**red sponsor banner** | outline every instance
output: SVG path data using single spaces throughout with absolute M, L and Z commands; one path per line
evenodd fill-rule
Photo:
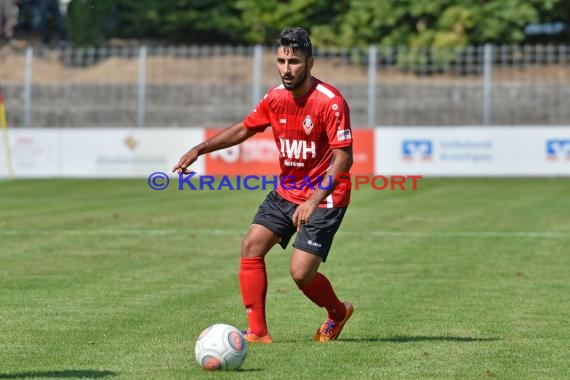
M 350 171 L 352 174 L 359 175 L 374 175 L 374 129 L 352 129 L 353 139 L 353 165 Z
M 207 154 L 205 157 L 205 170 L 207 175 L 277 175 L 280 173 L 279 162 L 279 152 L 277 148 L 270 127 L 262 133 L 257 134 L 240 144 L 229 148 Z M 206 129 L 206 138 L 211 137 L 221 129 Z
M 276 175 L 280 174 L 279 159 L 279 152 L 270 128 L 261 133 L 257 134 L 239 145 L 222 150 L 210 153 L 205 156 L 205 174 L 210 175 Z M 353 165 L 350 173 L 357 174 L 370 175 L 374 174 L 374 141 L 372 129 L 352 129 L 353 139 Z M 206 130 L 206 138 L 211 137 L 221 129 L 211 128 Z

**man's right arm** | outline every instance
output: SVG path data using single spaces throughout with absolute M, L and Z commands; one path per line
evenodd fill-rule
M 233 146 L 241 143 L 258 132 L 249 129 L 241 122 L 224 129 L 214 135 L 191 149 L 181 157 L 178 163 L 172 169 L 173 172 L 188 174 L 193 172 L 187 168 L 201 155 Z

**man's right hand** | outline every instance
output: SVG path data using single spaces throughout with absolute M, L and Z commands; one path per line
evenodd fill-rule
M 186 153 L 182 156 L 177 164 L 172 168 L 172 172 L 187 174 L 194 172 L 191 170 L 187 168 L 196 161 L 199 155 L 194 149 L 192 149 Z

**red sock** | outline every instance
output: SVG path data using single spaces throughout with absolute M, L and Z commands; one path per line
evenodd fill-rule
M 318 272 L 313 279 L 313 280 L 302 289 L 303 293 L 314 303 L 321 307 L 325 307 L 328 313 L 328 318 L 336 322 L 342 321 L 346 314 L 346 309 L 344 305 L 337 297 L 329 281 L 325 276 Z
M 264 336 L 268 333 L 267 329 L 265 311 L 265 305 L 267 290 L 267 278 L 264 259 L 263 257 L 258 257 L 254 258 L 241 258 L 240 261 L 239 281 L 242 299 L 244 305 L 247 311 L 250 332 L 260 336 Z

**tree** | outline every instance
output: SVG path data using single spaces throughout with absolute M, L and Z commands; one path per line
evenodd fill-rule
M 71 39 L 76 46 L 97 46 L 104 43 L 108 36 L 104 21 L 112 13 L 113 5 L 113 0 L 72 0 L 69 5 L 67 13 L 67 25 Z
M 398 2 L 387 0 L 368 1 L 364 0 L 352 0 L 348 10 L 340 19 L 338 23 L 318 27 L 314 29 L 315 38 L 321 43 L 330 44 L 336 42 L 345 47 L 356 46 L 365 46 L 378 43 L 383 45 L 394 46 L 402 45 L 420 47 L 453 47 L 490 42 L 517 43 L 524 41 L 524 26 L 539 19 L 539 11 L 536 5 L 526 0 L 463 0 L 459 1 L 443 0 L 403 0 Z M 550 0 L 552 4 L 560 3 L 564 0 Z
M 147 39 L 188 44 L 202 43 L 229 44 L 271 43 L 282 28 L 289 26 L 302 26 L 309 30 L 315 46 L 364 47 L 374 44 L 389 46 L 434 47 L 459 47 L 489 43 L 513 44 L 525 42 L 524 27 L 530 23 L 560 21 L 570 23 L 570 2 L 565 0 L 338 0 L 333 2 L 325 0 L 78 0 L 72 0 L 71 25 L 73 42 L 83 44 L 100 42 L 110 37 Z M 569 42 L 568 32 L 565 38 Z
M 242 16 L 241 21 L 245 30 L 245 40 L 251 43 L 263 43 L 267 44 L 273 42 L 281 30 L 286 27 L 295 26 L 300 26 L 310 30 L 320 25 L 335 24 L 344 10 L 348 8 L 349 1 L 336 1 L 332 2 L 325 0 L 293 0 L 289 1 L 271 0 L 262 1 L 256 0 L 237 0 L 236 7 Z

